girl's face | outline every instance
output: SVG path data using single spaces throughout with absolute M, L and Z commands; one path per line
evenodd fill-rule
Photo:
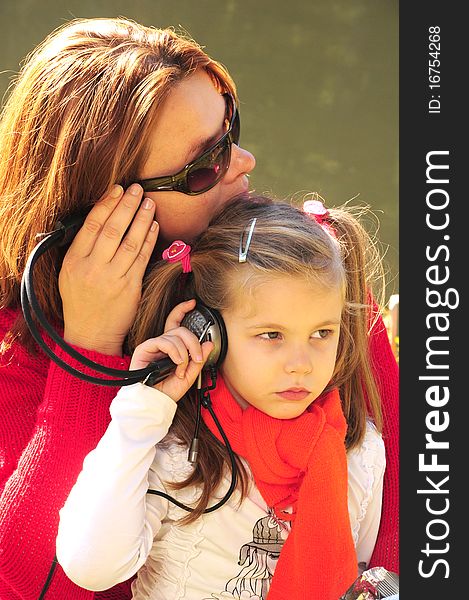
M 149 156 L 139 174 L 139 178 L 143 179 L 174 174 L 196 158 L 215 143 L 224 134 L 226 104 L 224 98 L 215 88 L 210 78 L 204 70 L 198 70 L 193 75 L 177 84 L 160 107 L 150 137 L 150 151 Z M 159 245 L 170 243 L 176 239 L 189 241 L 206 229 L 210 220 L 231 198 L 248 190 L 248 179 L 246 175 L 255 167 L 255 159 L 251 153 L 233 144 L 230 166 L 225 176 L 215 187 L 200 195 L 191 196 L 178 192 L 148 192 L 144 194 L 156 202 L 156 219 L 160 224 Z
M 331 379 L 334 371 L 339 337 L 343 299 L 342 290 L 331 288 L 312 288 L 311 284 L 299 278 L 280 276 L 261 284 L 250 294 L 246 294 L 239 285 L 235 305 L 222 313 L 225 323 L 229 342 L 227 356 L 221 368 L 221 372 L 229 389 L 243 409 L 251 405 L 273 417 L 281 419 L 290 419 L 299 416 L 322 392 Z

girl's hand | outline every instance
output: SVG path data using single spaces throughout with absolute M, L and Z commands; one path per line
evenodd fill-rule
M 64 335 L 66 342 L 107 354 L 122 354 L 122 345 L 134 319 L 140 299 L 143 276 L 156 242 L 158 234 L 158 225 L 154 220 L 155 206 L 153 201 L 146 199 L 141 203 L 143 191 L 140 185 L 134 184 L 124 192 L 121 186 L 116 185 L 93 206 L 67 252 L 59 276 L 59 288 L 63 303 Z
M 167 356 L 177 365 L 175 371 L 162 381 L 152 386 L 167 395 L 177 402 L 189 389 L 196 380 L 213 347 L 213 342 L 204 342 L 201 346 L 195 334 L 185 327 L 180 325 L 186 313 L 192 310 L 195 306 L 195 300 L 190 300 L 176 306 L 169 315 L 166 321 L 164 334 L 158 337 L 148 339 L 136 348 L 131 359 L 130 370 L 144 368 L 151 362 Z

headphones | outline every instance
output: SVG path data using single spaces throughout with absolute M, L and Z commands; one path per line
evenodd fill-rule
M 85 357 L 66 342 L 48 322 L 41 308 L 34 290 L 34 268 L 38 259 L 48 250 L 55 246 L 63 246 L 71 242 L 83 222 L 86 215 L 78 214 L 59 222 L 52 232 L 37 235 L 41 240 L 33 250 L 27 261 L 21 282 L 20 298 L 23 314 L 28 327 L 37 343 L 49 358 L 70 374 L 95 384 L 100 385 L 119 387 L 143 381 L 149 385 L 153 385 L 168 376 L 176 366 L 168 357 L 152 362 L 144 368 L 131 371 L 104 366 Z M 204 368 L 218 367 L 226 356 L 227 344 L 226 330 L 221 316 L 217 311 L 206 306 L 199 302 L 195 309 L 186 315 L 181 323 L 196 334 L 200 342 L 210 340 L 216 345 L 211 352 Z M 111 379 L 89 375 L 70 365 L 58 357 L 44 341 L 33 318 L 33 314 L 52 340 L 70 356 L 80 363 L 99 373 L 112 377 Z
M 37 235 L 40 240 L 28 258 L 21 282 L 20 298 L 23 314 L 28 327 L 34 339 L 47 356 L 67 372 L 81 379 L 100 385 L 119 387 L 139 382 L 152 386 L 165 378 L 176 368 L 176 364 L 168 357 L 152 362 L 144 368 L 131 371 L 106 367 L 85 357 L 66 342 L 48 322 L 41 308 L 34 290 L 34 266 L 41 255 L 55 246 L 63 246 L 70 243 L 85 219 L 86 214 L 78 214 L 58 222 L 52 232 Z M 228 501 L 236 487 L 237 479 L 237 467 L 234 453 L 211 404 L 210 390 L 215 389 L 218 369 L 225 358 L 228 345 L 226 329 L 222 318 L 219 312 L 197 301 L 196 307 L 183 318 L 181 325 L 186 327 L 198 337 L 199 342 L 212 341 L 214 346 L 203 368 L 209 383 L 202 387 L 202 371 L 199 376 L 196 389 L 197 413 L 193 438 L 189 451 L 188 460 L 193 463 L 197 461 L 198 447 L 198 437 L 202 406 L 208 410 L 221 435 L 229 455 L 232 474 L 231 483 L 224 497 L 216 504 L 204 510 L 204 514 L 215 511 Z M 34 319 L 33 315 L 50 337 L 72 358 L 99 373 L 112 377 L 112 379 L 93 376 L 71 366 L 56 355 L 43 339 Z M 189 512 L 194 510 L 190 507 L 185 505 L 163 492 L 149 489 L 147 493 L 160 496 Z M 38 600 L 42 600 L 51 583 L 58 559 L 54 558 L 44 586 Z

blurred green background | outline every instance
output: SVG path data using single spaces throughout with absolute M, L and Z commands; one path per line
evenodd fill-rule
M 172 26 L 184 30 L 227 67 L 237 83 L 242 121 L 241 144 L 255 154 L 258 163 L 251 177 L 252 187 L 259 192 L 272 192 L 276 197 L 302 199 L 307 192 L 320 192 L 329 206 L 338 205 L 356 196 L 356 202 L 370 204 L 379 221 L 378 236 L 386 252 L 387 280 L 387 297 L 399 291 L 398 262 L 398 0 L 258 0 L 230 0 L 223 2 L 212 0 L 126 0 L 0 0 L 0 21 L 3 27 L 0 42 L 0 95 L 4 93 L 26 54 L 52 30 L 71 18 L 124 16 L 145 24 L 159 27 Z

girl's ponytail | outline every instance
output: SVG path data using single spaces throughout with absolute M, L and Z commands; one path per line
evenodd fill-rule
M 172 263 L 165 261 L 158 261 L 147 276 L 144 285 L 144 291 L 139 309 L 135 320 L 129 333 L 127 342 L 129 351 L 133 352 L 136 346 L 151 337 L 155 337 L 163 333 L 166 319 L 170 312 L 176 304 L 192 298 L 191 291 L 193 286 L 189 284 L 193 273 L 183 273 L 181 262 Z
M 349 208 L 345 206 L 339 209 L 329 209 L 328 223 L 333 230 L 341 246 L 346 275 L 346 303 L 343 315 L 341 340 L 339 344 L 334 383 L 340 387 L 344 411 L 348 424 L 347 447 L 351 448 L 360 443 L 365 427 L 366 415 L 370 413 L 379 431 L 382 426 L 381 401 L 370 362 L 368 345 L 370 332 L 379 312 L 378 306 L 382 303 L 384 292 L 384 279 L 382 263 L 376 240 L 366 230 L 358 219 L 367 214 L 367 208 Z

